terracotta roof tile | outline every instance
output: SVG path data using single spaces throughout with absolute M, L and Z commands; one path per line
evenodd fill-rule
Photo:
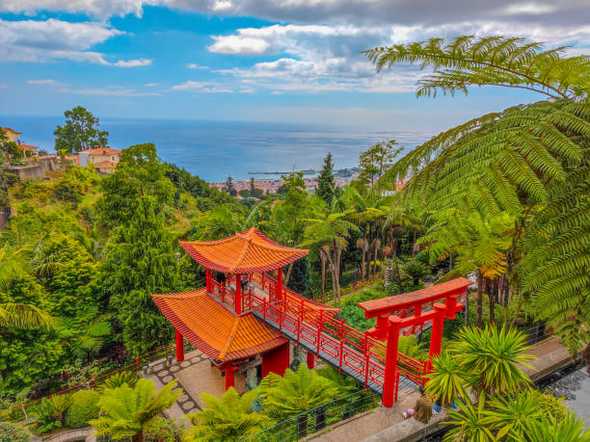
M 287 341 L 281 334 L 257 319 L 251 314 L 240 316 L 235 316 L 210 297 L 204 288 L 199 290 L 161 295 L 151 295 L 154 301 L 164 316 L 172 323 L 174 327 L 196 347 L 210 358 L 219 361 L 229 361 L 249 357 L 275 348 L 283 344 Z
M 121 151 L 118 149 L 116 149 L 108 147 L 95 147 L 97 148 L 92 148 L 81 151 L 92 155 L 116 155 L 116 156 L 120 155 Z
M 307 255 L 309 250 L 286 247 L 274 242 L 254 227 L 244 232 L 238 233 L 231 237 L 215 241 L 180 241 L 181 246 L 199 263 L 207 268 L 226 273 L 248 273 L 270 271 L 287 265 Z

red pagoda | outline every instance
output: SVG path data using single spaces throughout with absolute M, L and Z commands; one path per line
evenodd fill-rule
M 254 227 L 228 238 L 216 241 L 203 241 L 181 242 L 181 246 L 200 264 L 206 269 L 205 287 L 197 290 L 179 293 L 153 295 L 153 299 L 164 316 L 169 320 L 176 330 L 176 355 L 179 362 L 184 359 L 184 338 L 207 356 L 225 374 L 225 389 L 235 385 L 234 372 L 242 366 L 260 366 L 259 376 L 264 377 L 271 371 L 282 375 L 289 365 L 289 341 L 282 334 L 253 315 L 248 304 L 254 294 L 258 300 L 265 299 L 270 303 L 284 296 L 283 279 L 283 267 L 307 255 L 308 250 L 285 247 L 271 240 Z

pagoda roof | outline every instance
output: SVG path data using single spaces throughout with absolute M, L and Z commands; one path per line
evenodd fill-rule
M 191 255 L 194 260 L 209 269 L 221 272 L 235 274 L 261 272 L 275 270 L 291 263 L 307 255 L 309 250 L 283 246 L 270 239 L 254 227 L 224 239 L 213 241 L 181 241 L 180 245 Z
M 214 300 L 206 292 L 206 288 L 197 290 L 177 293 L 152 295 L 153 300 L 161 312 L 190 343 L 210 358 L 214 360 L 224 362 L 246 358 L 268 351 L 284 344 L 287 340 L 277 331 L 259 320 L 251 313 L 240 316 L 236 316 Z

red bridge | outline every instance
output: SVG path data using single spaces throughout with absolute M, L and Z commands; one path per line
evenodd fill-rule
M 413 292 L 359 304 L 367 318 L 377 318 L 376 327 L 364 333 L 349 326 L 338 317 L 338 309 L 314 302 L 283 286 L 282 266 L 305 255 L 307 251 L 286 248 L 271 241 L 255 229 L 236 235 L 241 245 L 227 244 L 233 237 L 222 241 L 183 243 L 183 247 L 200 263 L 206 266 L 206 294 L 220 305 L 241 319 L 252 315 L 307 350 L 307 363 L 310 368 L 314 366 L 316 356 L 347 374 L 382 396 L 383 405 L 390 408 L 397 399 L 400 387 L 424 384 L 430 371 L 432 358 L 440 353 L 445 319 L 453 319 L 462 306 L 458 301 L 466 292 L 470 281 L 460 278 Z M 177 343 L 182 343 L 183 334 L 198 348 L 209 349 L 214 345 L 203 336 L 207 324 L 195 323 L 196 315 L 172 302 L 189 298 L 183 294 L 154 295 L 155 302 L 177 329 Z M 429 321 L 433 324 L 428 360 L 417 360 L 398 351 L 399 333 L 414 331 Z M 225 372 L 227 386 L 233 383 L 233 372 L 251 355 L 272 348 L 268 344 L 277 340 L 270 333 L 266 341 L 239 351 L 242 358 L 228 361 L 219 358 L 227 352 L 207 353 Z M 262 355 L 263 372 L 274 371 L 281 373 L 286 369 L 284 355 L 277 365 L 276 358 L 268 351 Z M 232 261 L 233 268 L 228 268 L 227 255 L 230 251 L 239 257 L 241 269 Z M 232 340 L 242 342 L 253 337 L 235 335 L 239 328 L 234 322 Z M 215 280 L 213 269 L 226 275 L 220 280 Z M 177 358 L 182 360 L 181 345 L 177 345 Z M 228 341 L 222 345 L 226 350 L 235 344 Z M 270 270 L 276 270 L 276 279 L 269 275 Z M 268 357 L 269 362 L 265 371 L 264 364 Z M 202 309 L 203 298 L 200 305 L 194 308 Z M 228 373 L 232 381 L 228 384 Z

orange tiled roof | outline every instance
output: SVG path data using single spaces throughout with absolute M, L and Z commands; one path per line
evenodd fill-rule
M 98 147 L 96 148 L 92 148 L 81 151 L 92 155 L 116 155 L 116 156 L 120 155 L 121 151 L 118 149 L 116 149 L 108 147 Z
M 226 273 L 248 273 L 270 271 L 291 263 L 307 255 L 309 250 L 286 247 L 274 242 L 254 227 L 246 231 L 221 240 L 213 241 L 181 241 L 180 245 L 191 255 L 193 259 L 207 268 Z
M 196 347 L 210 358 L 219 361 L 229 361 L 249 357 L 275 348 L 283 344 L 287 341 L 281 334 L 260 321 L 251 314 L 240 316 L 235 316 L 209 296 L 204 288 L 199 290 L 162 295 L 151 295 L 154 301 L 164 316 L 172 323 L 174 327 Z

